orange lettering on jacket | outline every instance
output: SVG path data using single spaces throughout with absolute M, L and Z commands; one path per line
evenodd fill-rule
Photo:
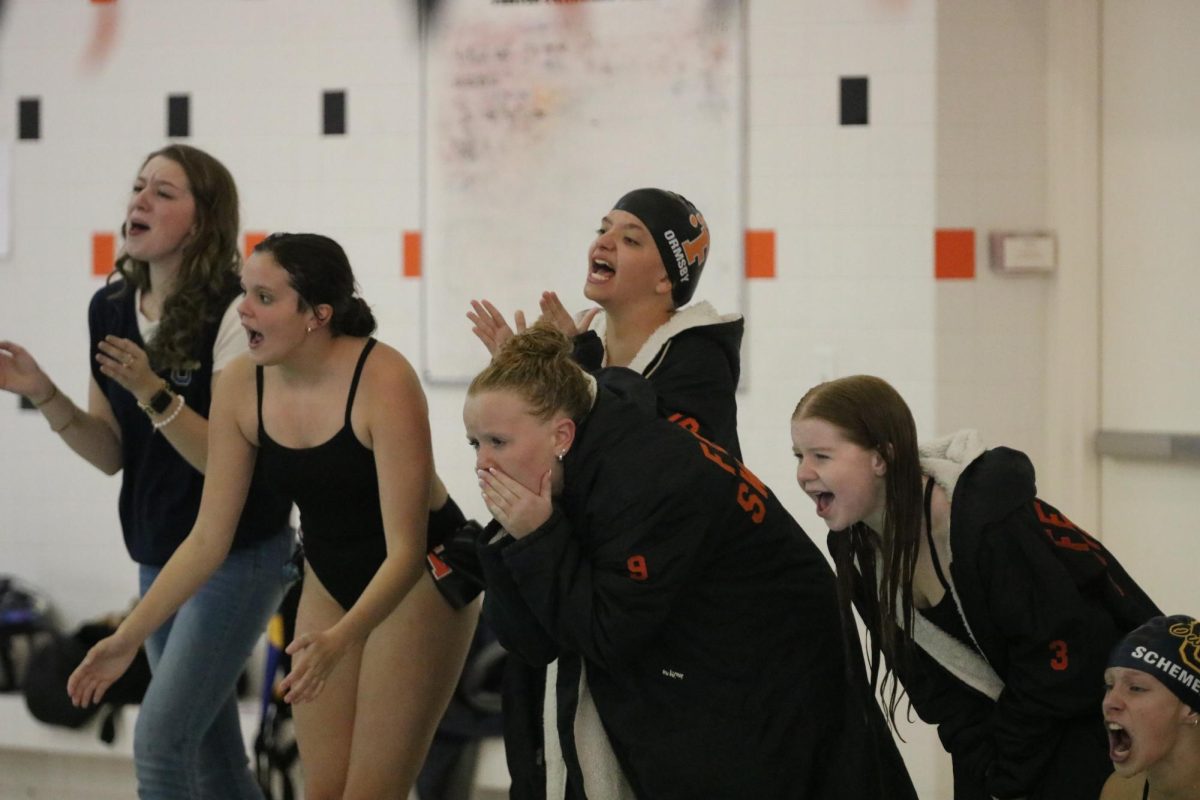
M 737 473 L 734 467 L 726 462 L 721 455 L 728 455 L 725 451 L 702 437 L 697 436 L 702 451 L 706 458 L 719 466 L 724 470 L 730 474 L 736 475 Z
M 752 493 L 750 486 L 743 482 L 739 484 L 737 496 L 738 503 L 743 509 L 749 513 L 753 522 L 760 525 L 766 515 L 766 508 L 762 498 L 759 495 Z
M 1038 520 L 1042 525 L 1045 534 L 1056 547 L 1079 552 L 1091 552 L 1093 556 L 1103 564 L 1107 566 L 1107 560 L 1103 555 L 1103 550 L 1098 542 L 1068 519 L 1062 513 L 1038 499 L 1034 499 L 1034 509 Z
M 680 427 L 689 432 L 698 435 L 700 428 L 698 421 L 694 417 L 686 416 L 678 412 L 668 417 L 668 421 L 676 424 Z

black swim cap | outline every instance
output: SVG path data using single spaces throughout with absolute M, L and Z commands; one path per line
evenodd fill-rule
M 1115 648 L 1109 659 L 1108 666 L 1134 669 L 1152 675 L 1194 710 L 1200 712 L 1200 621 L 1185 615 L 1154 617 L 1127 635 Z
M 657 188 L 642 188 L 626 193 L 614 206 L 614 210 L 621 210 L 633 214 L 646 226 L 655 241 L 672 287 L 672 299 L 676 308 L 683 306 L 692 298 L 707 258 L 709 247 L 709 233 L 703 217 L 697 208 L 681 195 Z

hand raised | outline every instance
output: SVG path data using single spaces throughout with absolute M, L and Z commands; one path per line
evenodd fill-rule
M 490 355 L 494 356 L 505 342 L 514 335 L 513 329 L 509 326 L 502 313 L 487 299 L 481 301 L 471 300 L 472 311 L 468 311 L 466 316 L 473 324 L 472 331 L 486 347 Z M 522 333 L 526 328 L 526 320 L 523 312 L 519 310 L 514 314 L 516 333 Z
M 150 365 L 146 352 L 132 340 L 111 335 L 98 343 L 98 352 L 95 357 L 103 374 L 112 379 L 132 394 L 138 402 L 145 403 L 149 401 L 162 384 L 162 379 L 156 375 Z
M 582 311 L 573 318 L 567 310 L 555 292 L 543 292 L 540 302 L 541 319 L 549 322 L 557 329 L 568 337 L 573 337 L 587 331 L 601 308 L 595 307 Z
M 41 403 L 53 394 L 53 387 L 50 380 L 41 369 L 31 354 L 18 344 L 8 341 L 0 341 L 0 389 L 26 396 L 31 402 Z

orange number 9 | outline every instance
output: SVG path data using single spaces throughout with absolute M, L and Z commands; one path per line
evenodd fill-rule
M 640 555 L 635 555 L 628 558 L 627 565 L 630 577 L 634 580 L 643 581 L 648 579 L 648 568 L 644 556 Z

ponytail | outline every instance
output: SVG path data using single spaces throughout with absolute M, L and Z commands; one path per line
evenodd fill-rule
M 346 300 L 341 308 L 335 308 L 330 323 L 331 334 L 335 336 L 344 334 L 349 336 L 362 337 L 368 336 L 376 330 L 377 324 L 371 308 L 361 296 L 355 295 Z

